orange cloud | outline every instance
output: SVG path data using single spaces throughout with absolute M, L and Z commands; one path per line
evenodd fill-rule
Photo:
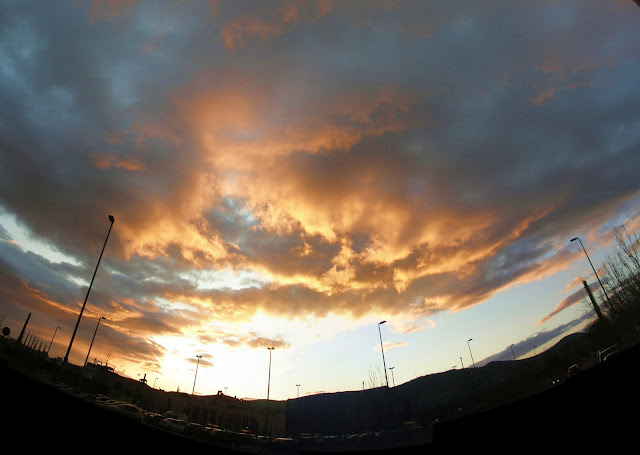
M 89 156 L 90 161 L 92 162 L 93 166 L 99 169 L 121 168 L 130 171 L 138 171 L 145 170 L 144 164 L 136 158 L 130 156 L 122 158 L 119 158 L 113 155 L 99 152 L 92 152 Z
M 98 19 L 102 19 L 110 22 L 123 12 L 127 10 L 139 0 L 91 0 L 91 5 L 90 18 L 92 22 Z
M 552 312 L 537 322 L 536 325 L 541 325 L 545 323 L 560 312 L 565 309 L 583 300 L 586 295 L 586 291 L 582 290 L 578 290 L 566 298 L 556 306 Z
M 260 17 L 257 15 L 245 15 L 234 19 L 223 25 L 220 34 L 224 44 L 229 50 L 234 50 L 244 45 L 246 41 L 254 38 L 258 38 L 264 41 L 269 38 L 283 34 L 288 30 L 288 27 L 293 26 L 297 23 L 300 13 L 301 4 L 296 1 L 289 1 L 282 8 L 264 15 L 268 17 Z
M 535 97 L 531 98 L 532 105 L 533 104 L 539 106 L 543 104 L 546 100 L 550 99 L 554 96 L 555 92 L 555 89 L 549 89 L 539 92 Z

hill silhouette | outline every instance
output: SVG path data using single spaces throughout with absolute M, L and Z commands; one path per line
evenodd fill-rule
M 577 361 L 587 365 L 591 342 L 583 333 L 566 338 L 547 351 L 529 359 L 493 362 L 481 368 L 450 371 L 418 378 L 391 389 L 384 387 L 362 391 L 323 394 L 279 402 L 285 409 L 288 434 L 302 440 L 306 432 L 333 436 L 322 438 L 323 444 L 299 446 L 299 451 L 305 453 L 366 451 L 432 453 L 456 447 L 510 447 L 514 444 L 543 448 L 588 447 L 598 442 L 614 447 L 631 442 L 635 436 L 633 413 L 640 401 L 634 371 L 631 367 L 640 360 L 640 347 L 634 346 L 607 360 L 567 377 L 568 366 Z M 104 444 L 132 451 L 211 450 L 211 446 L 114 415 L 66 394 L 11 368 L 4 361 L 0 370 L 2 379 L 3 445 L 29 451 L 62 447 L 73 452 Z M 216 453 L 239 453 L 233 450 L 216 447 Z M 359 438 L 334 437 L 358 433 Z
M 382 387 L 360 391 L 328 393 L 288 400 L 286 410 L 287 431 L 291 434 L 311 433 L 332 434 L 345 434 L 372 431 L 383 428 L 398 428 L 408 421 L 416 422 L 426 428 L 437 420 L 441 422 L 505 404 L 539 392 L 552 386 L 565 377 L 569 366 L 587 357 L 594 347 L 586 333 L 577 333 L 566 337 L 550 349 L 532 358 L 512 361 L 494 361 L 482 367 L 454 370 L 423 376 L 392 388 Z

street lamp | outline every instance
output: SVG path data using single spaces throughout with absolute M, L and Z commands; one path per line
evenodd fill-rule
M 195 372 L 194 383 L 192 391 L 192 398 L 193 396 L 195 391 L 195 387 L 197 376 L 199 362 L 202 357 L 201 355 L 197 355 L 196 354 L 197 360 L 198 358 Z
M 396 367 L 390 367 L 389 370 L 391 370 L 393 383 L 394 389 L 395 387 L 395 382 L 393 369 Z
M 383 362 L 383 364 L 385 375 L 387 389 L 389 386 L 385 360 L 384 355 L 383 345 L 381 335 L 380 326 L 388 321 L 385 320 L 378 323 L 379 332 L 381 347 Z
M 157 379 L 159 378 L 155 378 L 154 383 L 154 388 L 155 390 Z
M 468 345 L 472 361 L 473 366 L 475 369 L 475 364 L 471 351 L 470 345 L 470 341 L 474 340 L 471 337 L 468 341 Z
M 268 436 L 268 410 L 269 404 L 270 382 L 271 359 L 272 350 L 274 350 L 274 347 L 266 347 L 269 351 L 269 364 L 268 381 L 268 385 L 267 398 L 266 405 L 265 426 L 265 436 Z
M 588 255 L 584 246 L 579 237 L 575 237 L 570 240 L 570 242 L 577 240 L 578 240 L 590 264 L 603 291 L 607 299 L 609 302 L 609 298 L 605 288 L 600 280 L 595 268 Z
M 101 320 L 104 319 L 106 320 L 106 318 L 101 316 L 98 320 L 95 331 L 94 332 L 86 358 L 84 363 L 84 367 L 86 367 L 86 366 L 89 356 L 95 337 Z
M 297 390 L 297 398 L 299 398 L 299 390 L 300 384 L 296 384 Z
M 192 392 L 191 402 L 190 409 L 190 414 L 189 416 L 190 422 L 193 422 L 194 406 L 194 395 L 196 382 L 199 363 L 199 362 L 202 357 L 201 355 L 196 355 L 197 359 L 197 363 L 195 372 L 194 381 Z
M 516 360 L 516 357 L 514 353 L 513 346 L 514 346 L 513 343 L 510 347 L 513 355 L 514 360 Z
M 111 223 L 100 255 L 93 275 L 78 318 L 72 335 L 70 341 L 67 351 L 63 360 L 63 364 L 67 364 L 70 351 L 78 328 L 89 294 L 94 280 L 103 254 L 114 222 L 114 218 L 111 214 L 107 217 Z
M 56 328 L 53 335 L 49 346 L 47 350 L 47 355 L 48 355 L 53 342 L 55 336 L 58 329 L 61 329 L 61 327 L 56 327 Z

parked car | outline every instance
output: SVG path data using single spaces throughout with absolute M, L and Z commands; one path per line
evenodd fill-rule
M 619 348 L 617 344 L 613 345 L 599 351 L 598 352 L 598 361 L 601 362 L 605 361 L 607 357 L 611 354 L 615 352 L 618 352 Z
M 160 421 L 164 419 L 160 414 L 144 411 L 143 421 L 146 423 L 153 425 L 158 425 Z
M 139 407 L 129 403 L 117 403 L 110 405 L 109 409 L 119 414 L 133 419 L 142 422 L 144 418 L 144 411 Z
M 617 348 L 613 350 L 610 350 L 612 351 L 606 353 L 602 358 L 602 360 L 603 362 L 607 360 L 616 355 L 622 351 L 622 348 Z
M 579 365 L 578 364 L 574 364 L 568 368 L 568 376 L 570 376 L 570 377 L 574 375 L 580 371 Z
M 94 404 L 104 407 L 105 406 L 109 406 L 113 404 L 119 403 L 119 402 L 110 398 L 104 396 L 98 395 L 94 400 Z
M 188 423 L 186 421 L 172 418 L 165 418 L 159 421 L 158 426 L 167 430 L 183 434 Z
M 206 428 L 206 427 L 197 423 L 188 423 L 184 428 L 184 434 L 196 438 L 202 438 L 209 435 L 209 433 Z

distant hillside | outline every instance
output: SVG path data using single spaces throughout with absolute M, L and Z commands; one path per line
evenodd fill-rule
M 550 387 L 555 380 L 564 378 L 569 366 L 579 361 L 593 349 L 586 333 L 575 333 L 564 338 L 551 348 L 534 357 L 521 360 L 492 362 L 483 367 L 454 370 L 420 377 L 393 388 L 382 387 L 368 390 L 321 394 L 288 400 L 286 404 L 287 434 L 309 433 L 336 434 L 348 434 L 388 427 L 397 427 L 407 421 L 417 421 L 426 426 L 436 419 L 440 421 L 447 420 L 514 401 Z

